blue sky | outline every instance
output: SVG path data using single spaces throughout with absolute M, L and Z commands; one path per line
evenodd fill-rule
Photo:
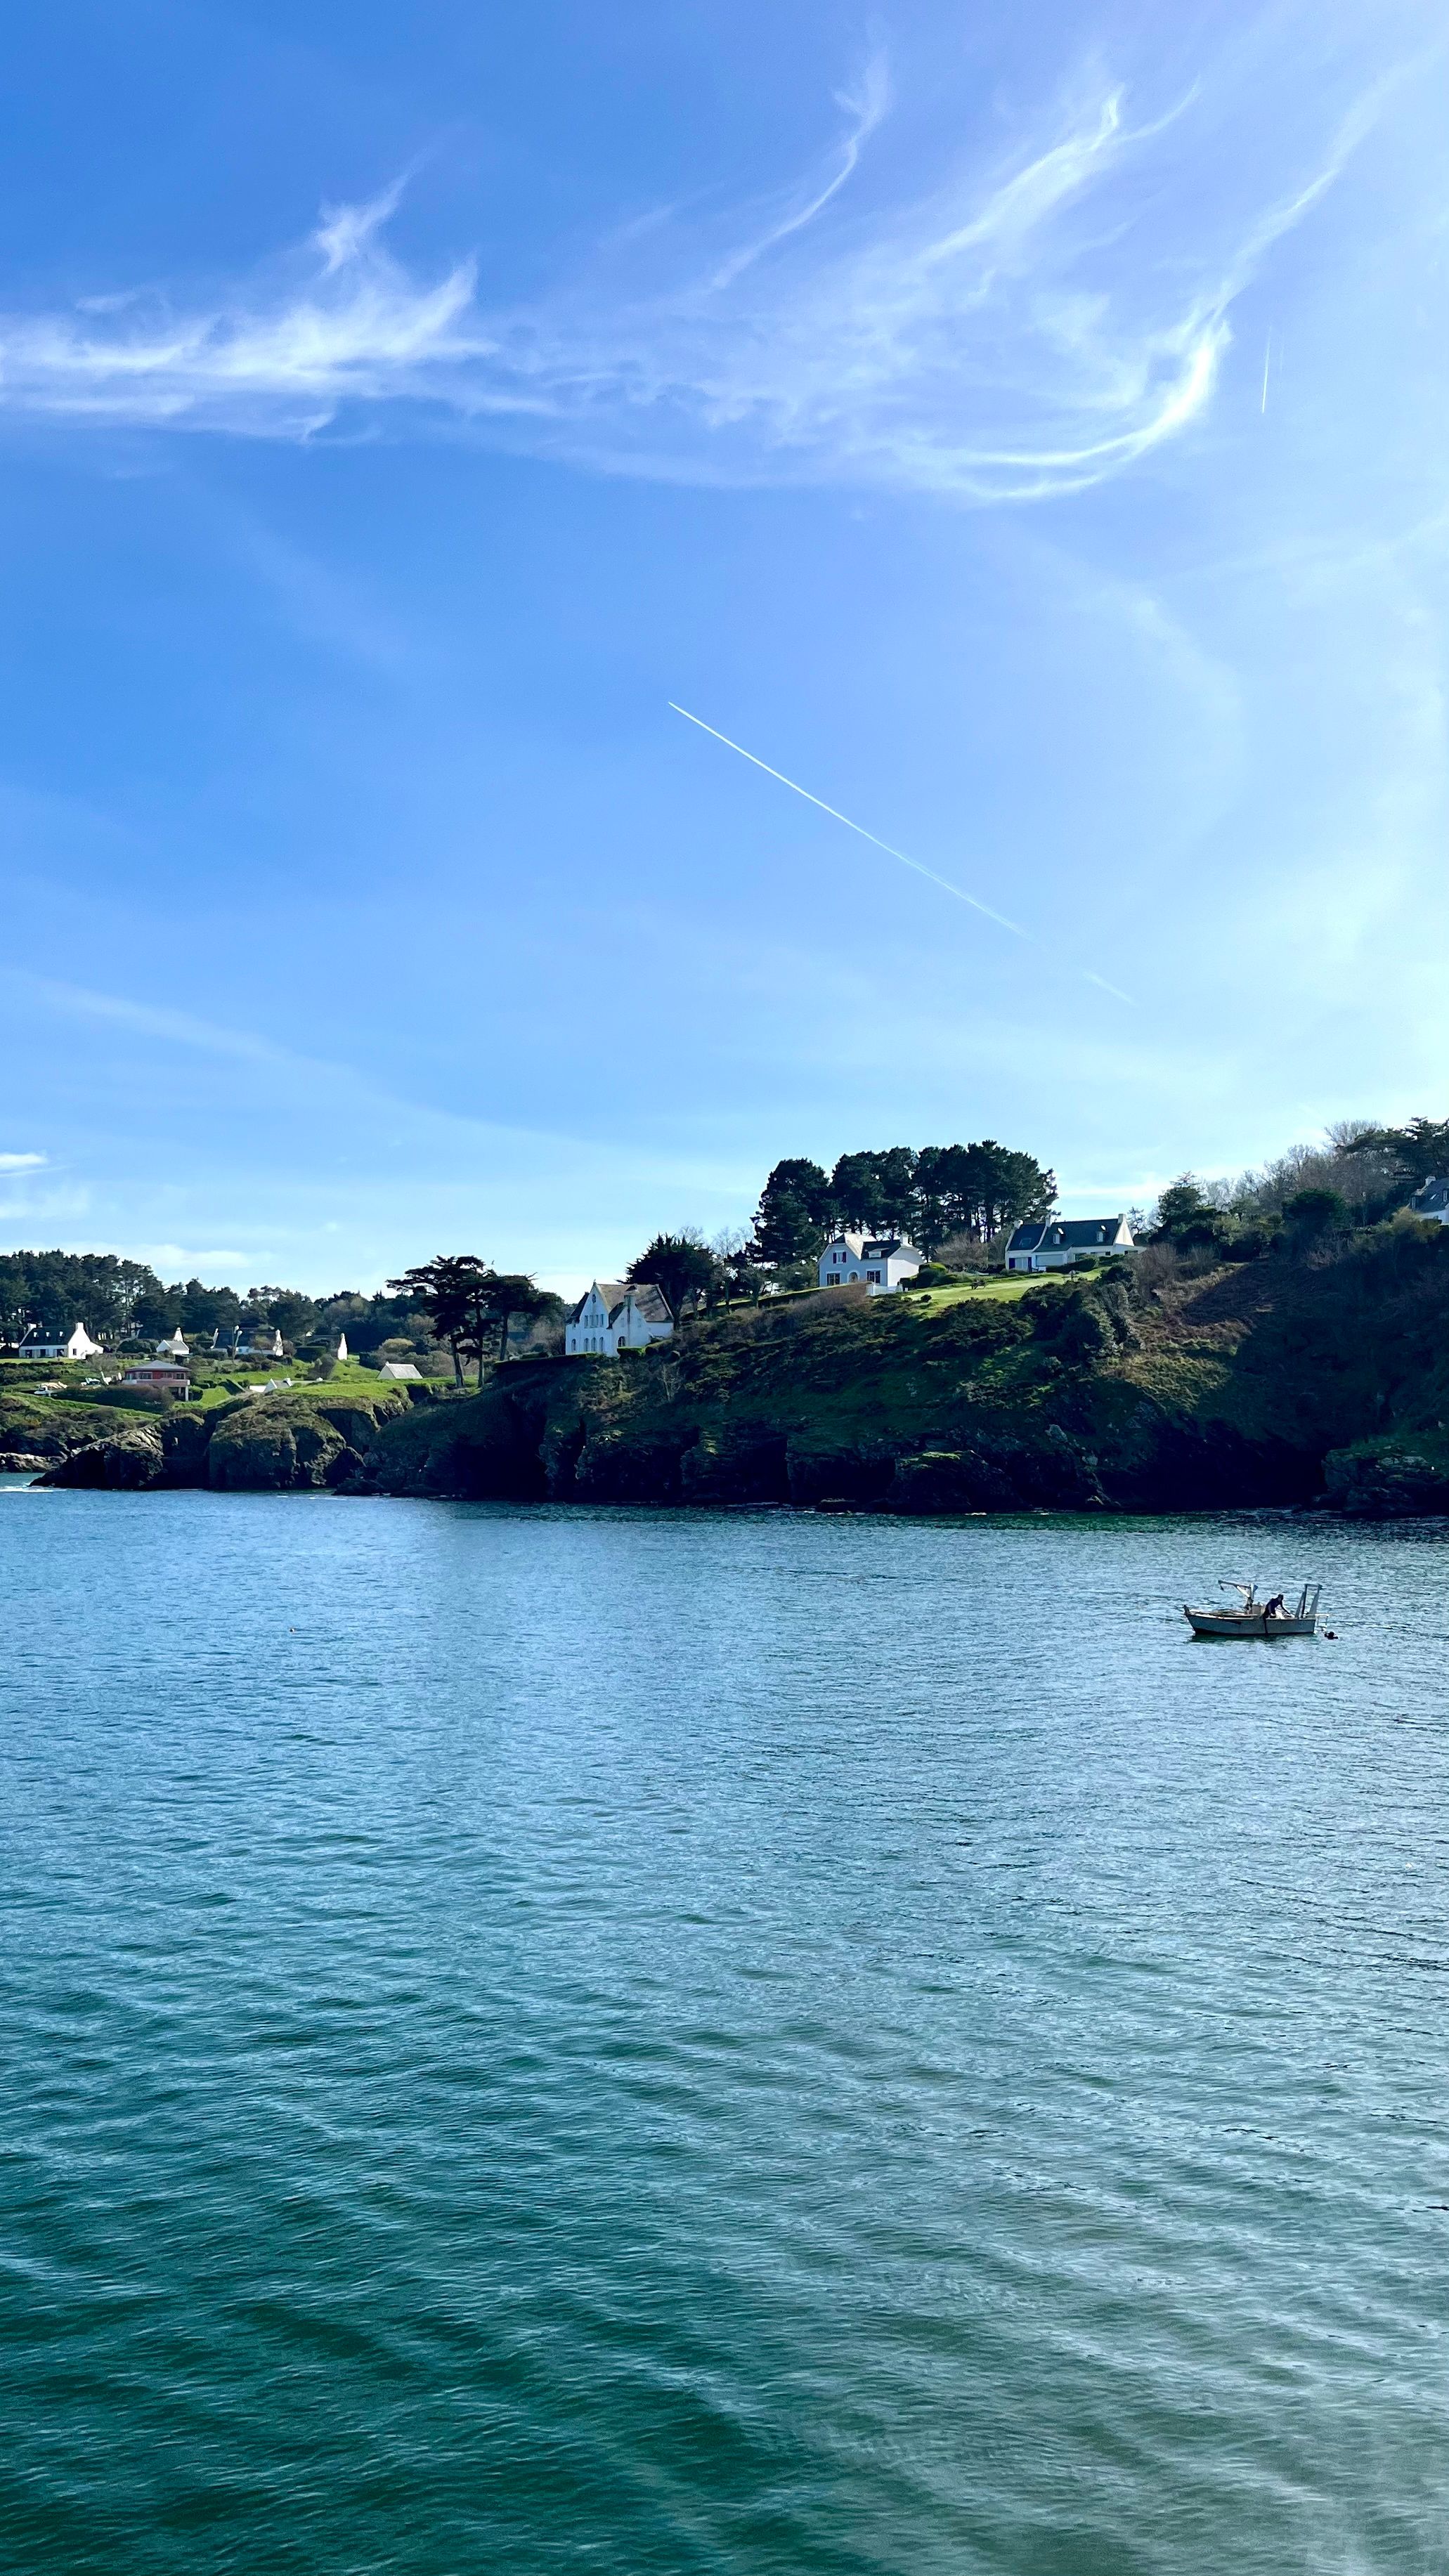
M 1055 1165 L 1068 1209 L 1141 1201 L 1182 1166 L 1234 1170 L 1341 1116 L 1443 1112 L 1449 1087 L 1444 678 L 1449 502 L 1445 37 L 1420 0 L 1275 5 L 767 7 L 759 0 L 491 7 L 79 3 L 11 30 L 0 176 L 0 804 L 5 886 L 0 948 L 0 1232 L 9 1241 L 133 1251 L 174 1274 L 364 1287 L 436 1249 L 468 1248 L 563 1286 L 616 1269 L 659 1224 L 739 1222 L 779 1155 L 995 1134 Z M 677 701 L 987 908 L 910 872 L 669 711 Z

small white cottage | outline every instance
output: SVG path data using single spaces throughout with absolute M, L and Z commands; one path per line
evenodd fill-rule
M 20 1346 L 18 1356 L 23 1359 L 71 1360 L 75 1361 L 101 1356 L 101 1345 L 92 1339 L 84 1326 L 77 1322 L 68 1335 L 27 1334 Z
M 1136 1251 L 1135 1242 L 1124 1215 L 1096 1219 L 1062 1220 L 1053 1217 L 1016 1226 L 1007 1244 L 1006 1267 L 1009 1272 L 1037 1273 L 1066 1268 L 1083 1255 L 1125 1255 Z
M 849 1230 L 838 1235 L 819 1257 L 818 1273 L 820 1287 L 833 1287 L 859 1280 L 873 1296 L 897 1288 L 915 1276 L 925 1257 L 902 1237 L 869 1238 Z
M 567 1317 L 565 1328 L 565 1355 L 571 1357 L 615 1356 L 621 1351 L 641 1348 L 674 1332 L 673 1320 L 663 1294 L 653 1285 L 595 1281 Z
M 1449 1226 L 1449 1180 L 1431 1177 L 1422 1186 L 1409 1203 L 1415 1216 Z

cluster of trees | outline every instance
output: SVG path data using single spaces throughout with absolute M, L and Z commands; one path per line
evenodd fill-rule
M 18 1251 L 0 1255 L 0 1340 L 17 1344 L 28 1330 L 63 1333 L 79 1320 L 107 1346 L 154 1342 L 178 1329 L 203 1347 L 215 1331 L 277 1329 L 301 1355 L 324 1356 L 344 1333 L 351 1351 L 367 1357 L 390 1343 L 424 1351 L 435 1343 L 449 1350 L 460 1385 L 464 1362 L 504 1356 L 511 1330 L 520 1323 L 561 1319 L 563 1303 L 523 1274 L 501 1274 L 475 1256 L 442 1257 L 409 1270 L 372 1297 L 348 1289 L 320 1299 L 280 1286 L 259 1285 L 243 1295 L 228 1286 L 208 1287 L 197 1279 L 165 1286 L 149 1266 L 110 1255 Z
M 160 1291 L 160 1282 L 147 1266 L 110 1255 L 17 1251 L 0 1254 L 0 1338 L 17 1342 L 31 1326 L 45 1333 L 67 1332 L 79 1318 L 99 1338 L 118 1342 L 143 1329 Z
M 277 1329 L 299 1353 L 322 1352 L 344 1332 L 352 1351 L 369 1356 L 388 1343 L 450 1351 L 456 1378 L 506 1356 L 516 1327 L 557 1324 L 564 1306 L 526 1274 L 501 1273 L 475 1255 L 441 1256 L 407 1270 L 372 1297 L 346 1289 L 324 1299 L 269 1284 L 245 1292 L 192 1280 L 165 1284 L 149 1266 L 111 1254 L 0 1252 L 0 1340 L 17 1343 L 28 1329 L 60 1333 L 79 1320 L 107 1345 L 155 1341 L 177 1329 L 200 1341 L 222 1328 Z M 786 1158 L 769 1173 L 752 1228 L 706 1242 L 693 1228 L 658 1235 L 628 1270 L 630 1282 L 657 1285 L 675 1319 L 731 1297 L 757 1295 L 768 1277 L 812 1260 L 836 1231 L 901 1232 L 931 1255 L 953 1243 L 989 1245 L 1015 1223 L 1049 1214 L 1056 1198 L 1055 1177 L 1029 1154 L 986 1139 L 977 1143 L 848 1152 L 830 1170 L 806 1158 Z M 1235 1181 L 1206 1181 L 1186 1172 L 1165 1191 L 1150 1219 L 1133 1212 L 1134 1231 L 1179 1255 L 1249 1259 L 1279 1243 L 1310 1247 L 1334 1231 L 1380 1221 L 1404 1206 L 1427 1177 L 1449 1175 L 1449 1121 L 1417 1117 L 1400 1128 L 1353 1121 Z
M 320 1300 L 281 1286 L 261 1285 L 243 1294 L 229 1286 L 207 1286 L 199 1278 L 167 1284 L 147 1265 L 112 1255 L 19 1250 L 0 1254 L 0 1340 L 15 1343 L 31 1328 L 43 1333 L 65 1333 L 79 1319 L 96 1338 L 111 1346 L 154 1342 L 180 1328 L 188 1338 L 204 1344 L 217 1329 L 278 1329 L 294 1348 L 333 1345 L 344 1331 L 352 1350 L 369 1353 L 391 1338 L 427 1345 L 428 1319 L 407 1295 L 366 1295 L 346 1289 Z
M 372 1297 L 348 1289 L 320 1299 L 276 1284 L 238 1290 L 193 1279 L 166 1284 L 148 1265 L 112 1255 L 19 1251 L 0 1255 L 0 1340 L 16 1344 L 28 1330 L 66 1332 L 78 1319 L 107 1346 L 156 1341 L 178 1329 L 203 1346 L 217 1330 L 274 1328 L 303 1357 L 319 1353 L 345 1333 L 351 1351 L 368 1357 L 389 1343 L 448 1349 L 460 1385 L 466 1362 L 478 1368 L 506 1353 L 515 1326 L 558 1322 L 563 1305 L 526 1274 L 499 1273 L 477 1255 L 441 1256 L 407 1270 Z M 1013 1223 L 1049 1212 L 1055 1200 L 1055 1178 L 1030 1156 L 987 1140 L 975 1144 L 846 1152 L 831 1171 L 801 1157 L 778 1162 L 765 1184 L 752 1230 L 726 1234 L 709 1246 L 694 1229 L 659 1234 L 628 1270 L 630 1282 L 656 1284 L 675 1318 L 726 1298 L 759 1294 L 768 1274 L 810 1260 L 840 1228 L 906 1234 L 930 1254 L 954 1239 L 988 1244 Z
M 1322 1146 L 1297 1146 L 1260 1171 L 1243 1173 L 1236 1181 L 1205 1181 L 1187 1171 L 1164 1191 L 1150 1219 L 1140 1219 L 1138 1231 L 1179 1254 L 1251 1260 L 1281 1241 L 1291 1249 L 1309 1249 L 1337 1231 L 1381 1222 L 1406 1205 L 1427 1178 L 1449 1174 L 1449 1122 L 1419 1117 L 1398 1128 L 1351 1120 L 1330 1129 Z
M 514 1321 L 559 1320 L 564 1311 L 560 1298 L 540 1288 L 529 1274 L 500 1274 L 478 1256 L 438 1256 L 388 1282 L 390 1293 L 407 1299 L 426 1316 L 433 1338 L 451 1352 L 457 1386 L 464 1386 L 464 1361 L 476 1362 L 478 1385 L 482 1386 L 485 1363 L 505 1359 Z
M 755 1221 L 754 1249 L 758 1260 L 780 1265 L 815 1255 L 837 1230 L 902 1233 L 933 1255 L 950 1240 L 989 1243 L 1014 1224 L 1048 1214 L 1056 1202 L 1056 1178 L 1029 1154 L 986 1139 L 976 1143 L 849 1152 L 841 1156 L 830 1174 L 813 1161 L 794 1157 L 778 1163 L 767 1178 Z
M 809 1263 L 842 1228 L 872 1234 L 899 1233 L 933 1256 L 947 1244 L 989 1245 L 1014 1224 L 1050 1213 L 1056 1201 L 1056 1177 L 1029 1154 L 987 1139 L 974 1144 L 853 1151 L 841 1156 L 830 1173 L 812 1160 L 790 1157 L 776 1164 L 766 1180 L 751 1232 L 720 1235 L 711 1246 L 693 1229 L 658 1236 L 628 1270 L 629 1281 L 657 1284 L 673 1315 L 759 1292 L 771 1272 L 788 1274 L 793 1265 Z

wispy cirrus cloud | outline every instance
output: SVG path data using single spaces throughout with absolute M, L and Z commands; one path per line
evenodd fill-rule
M 1134 124 L 1123 91 L 1108 87 L 984 169 L 973 161 L 922 200 L 860 211 L 849 187 L 889 110 L 887 78 L 878 64 L 841 104 L 846 123 L 827 160 L 776 203 L 687 231 L 680 218 L 615 237 L 608 261 L 526 309 L 486 312 L 468 259 L 423 278 L 392 254 L 385 231 L 402 191 L 328 211 L 305 247 L 263 280 L 185 312 L 159 300 L 94 299 L 68 313 L 0 319 L 0 411 L 60 419 L 301 439 L 372 412 L 423 414 L 606 472 L 706 481 L 826 480 L 981 500 L 1048 496 L 1109 478 L 1183 431 L 1206 409 L 1230 338 L 1230 309 L 1272 248 L 1330 187 L 1374 108 L 1370 97 L 1320 147 L 1315 166 L 1254 206 L 1196 214 L 1181 116 Z M 630 243 L 651 275 L 627 274 Z
M 0 1152 L 0 1173 L 15 1174 L 43 1168 L 48 1158 L 44 1154 L 36 1152 Z

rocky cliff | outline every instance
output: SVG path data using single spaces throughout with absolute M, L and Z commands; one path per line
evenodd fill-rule
M 99 1407 L 55 1406 L 24 1435 L 50 1441 L 50 1455 L 35 1457 L 42 1483 L 126 1490 L 202 1485 L 218 1490 L 313 1490 L 336 1487 L 361 1477 L 364 1457 L 375 1450 L 389 1421 L 407 1409 L 406 1397 L 389 1389 L 332 1399 L 320 1388 L 299 1388 L 235 1401 L 214 1409 L 180 1407 L 159 1417 L 109 1416 Z M 10 1438 L 12 1464 L 23 1463 L 14 1446 L 20 1429 L 0 1423 L 0 1440 Z M 85 1414 L 84 1424 L 67 1417 Z
M 829 1293 L 690 1323 L 672 1342 L 617 1361 L 519 1360 L 496 1372 L 480 1396 L 440 1401 L 329 1402 L 320 1388 L 112 1431 L 52 1465 L 47 1482 L 357 1491 L 564 1502 L 590 1500 L 691 1504 L 780 1502 L 913 1513 L 1043 1510 L 1169 1510 L 1298 1504 L 1368 1513 L 1449 1511 L 1449 1230 L 1400 1225 L 1378 1229 L 1313 1264 L 1277 1257 L 1135 1290 L 1122 1275 L 1045 1285 L 1016 1302 L 968 1292 L 947 1302 Z

